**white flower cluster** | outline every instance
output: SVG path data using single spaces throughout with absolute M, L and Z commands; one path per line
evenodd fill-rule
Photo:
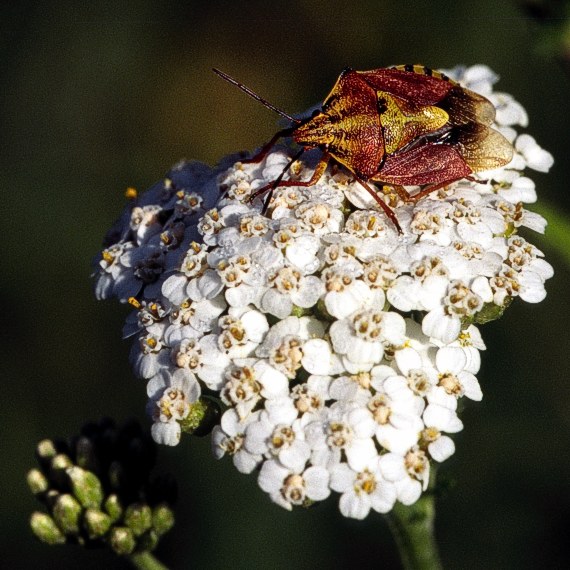
M 289 149 L 275 149 L 261 163 L 242 163 L 231 157 L 214 170 L 197 163 L 183 163 L 173 169 L 165 180 L 134 201 L 114 228 L 98 261 L 95 292 L 99 298 L 114 296 L 136 307 L 125 328 L 125 335 L 137 335 L 131 356 L 136 374 L 146 380 L 153 437 L 162 444 L 177 445 L 185 420 L 200 397 L 217 397 L 225 409 L 212 434 L 213 453 L 218 459 L 227 453 L 240 473 L 257 472 L 259 485 L 278 504 L 288 509 L 324 499 L 333 491 L 339 492 L 342 515 L 362 519 L 372 510 L 387 513 L 397 501 L 412 505 L 427 487 L 431 461 L 441 462 L 455 452 L 450 435 L 463 429 L 457 411 L 459 398 L 481 401 L 482 393 L 476 377 L 484 344 L 476 325 L 498 317 L 514 297 L 533 303 L 545 298 L 544 282 L 553 275 L 541 252 L 517 233 L 521 225 L 542 233 L 547 222 L 522 206 L 536 200 L 534 182 L 521 174 L 526 167 L 547 172 L 553 160 L 528 134 L 517 135 L 514 127 L 528 122 L 524 109 L 509 95 L 491 91 L 495 76 L 484 66 L 446 72 L 467 87 L 486 95 L 497 107 L 497 127 L 514 143 L 515 157 L 507 167 L 481 174 L 478 182 L 463 180 L 410 205 L 399 201 L 397 195 L 385 194 L 403 229 L 401 236 L 363 188 L 343 169 L 332 166 L 313 187 L 277 188 L 265 214 L 247 199 L 255 190 L 277 178 L 290 159 Z M 302 181 L 310 178 L 314 164 L 296 161 L 285 176 Z

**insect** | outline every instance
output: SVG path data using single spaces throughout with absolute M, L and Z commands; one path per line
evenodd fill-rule
M 260 163 L 280 138 L 291 137 L 301 148 L 277 179 L 254 192 L 250 200 L 282 186 L 309 187 L 317 183 L 332 159 L 344 166 L 373 197 L 401 234 L 401 228 L 394 212 L 368 183 L 375 182 L 393 186 L 398 195 L 407 202 L 414 202 L 430 193 L 458 180 L 471 177 L 472 173 L 501 167 L 512 160 L 513 147 L 503 135 L 491 127 L 495 117 L 495 107 L 484 97 L 463 87 L 443 74 L 420 65 L 404 65 L 366 71 L 357 71 L 350 68 L 344 69 L 320 108 L 306 119 L 296 119 L 283 112 L 228 75 L 216 69 L 216 73 L 291 122 L 290 126 L 279 131 L 253 157 L 241 162 Z M 308 149 L 320 148 L 322 155 L 309 181 L 282 180 L 290 165 Z M 405 189 L 406 185 L 421 186 L 420 190 L 411 196 Z

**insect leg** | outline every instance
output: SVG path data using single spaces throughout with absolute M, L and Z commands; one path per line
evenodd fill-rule
M 262 214 L 265 214 L 268 208 L 273 192 L 282 180 L 284 175 L 290 168 L 293 163 L 306 151 L 302 148 L 294 155 L 283 169 L 279 176 L 270 185 L 269 191 L 263 203 Z M 258 189 L 250 198 L 250 203 L 260 193 Z
M 254 156 L 247 159 L 240 160 L 244 164 L 261 162 L 280 138 L 290 136 L 294 132 L 295 128 L 289 127 L 290 128 L 283 129 L 279 131 L 265 144 L 261 148 Z
M 402 234 L 403 232 L 394 212 L 378 195 L 378 193 L 371 188 L 365 181 L 353 173 L 355 178 L 369 193 L 374 199 L 381 207 L 387 216 L 395 226 L 399 234 Z
M 428 186 L 412 196 L 403 189 L 401 190 L 407 194 L 407 201 L 412 202 L 416 202 L 427 195 L 442 188 L 460 180 L 468 180 L 477 183 L 486 184 L 488 180 L 483 180 L 477 179 L 472 176 L 468 175 L 469 176 L 456 177 L 440 183 Z
M 408 202 L 414 203 L 418 201 L 427 195 L 433 192 L 443 188 L 457 181 L 465 178 L 464 176 L 459 178 L 455 178 L 432 185 L 430 185 L 413 195 L 408 194 Z
M 385 184 L 385 186 L 390 186 L 388 187 L 394 188 L 393 189 L 399 198 L 405 202 L 408 202 L 410 198 L 410 195 L 404 187 L 400 185 L 396 184 Z M 386 194 L 385 190 L 383 194 Z
M 308 187 L 316 184 L 323 174 L 327 166 L 330 159 L 330 154 L 324 153 L 316 167 L 311 177 L 308 181 L 282 180 L 282 178 L 291 165 L 302 153 L 306 149 L 301 149 L 297 155 L 291 160 L 281 174 L 276 180 L 257 189 L 249 198 L 249 202 L 252 202 L 254 199 L 270 190 L 272 191 L 279 187 L 289 187 L 293 186 L 304 187 Z

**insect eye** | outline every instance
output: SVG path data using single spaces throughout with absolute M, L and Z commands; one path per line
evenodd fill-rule
M 311 118 L 313 118 L 320 114 L 320 111 L 317 109 L 315 109 L 311 114 Z
M 379 96 L 377 104 L 379 114 L 383 114 L 387 109 L 387 100 Z

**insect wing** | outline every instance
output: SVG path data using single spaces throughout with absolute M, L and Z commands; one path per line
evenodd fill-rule
M 469 175 L 472 171 L 459 153 L 453 146 L 446 144 L 425 144 L 408 151 L 388 157 L 385 161 L 382 169 L 371 179 L 389 184 L 404 185 L 415 185 L 438 184 L 444 182 L 457 180 Z
M 375 70 L 357 72 L 369 86 L 376 90 L 383 91 L 419 106 L 426 105 L 435 105 L 446 96 L 455 84 L 446 79 L 401 69 L 389 68 L 380 68 Z
M 482 124 L 471 123 L 462 126 L 457 130 L 454 141 L 464 160 L 474 172 L 498 168 L 507 164 L 512 160 L 513 154 L 513 148 L 509 141 L 500 133 L 494 129 Z
M 477 122 L 487 125 L 491 125 L 495 117 L 495 108 L 492 103 L 482 96 L 463 87 L 443 74 L 419 65 L 412 66 L 399 66 L 395 68 L 383 68 L 358 73 L 362 75 L 365 81 L 376 90 L 387 92 L 396 97 L 406 100 L 409 104 L 417 106 L 436 105 L 449 113 L 450 117 L 450 124 L 455 125 Z
M 452 87 L 444 99 L 438 103 L 438 107 L 447 111 L 450 117 L 450 123 L 453 125 L 461 125 L 474 122 L 486 125 L 491 125 L 495 118 L 496 111 L 494 106 L 488 99 L 457 84 Z

